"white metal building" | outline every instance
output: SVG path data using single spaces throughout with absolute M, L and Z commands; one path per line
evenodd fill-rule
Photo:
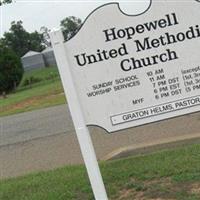
M 26 53 L 21 59 L 25 72 L 26 71 L 39 68 L 44 68 L 45 66 L 44 58 L 43 57 L 42 53 L 37 52 L 33 51 L 30 51 Z
M 56 65 L 56 61 L 53 50 L 53 49 L 49 47 L 47 48 L 41 52 L 43 55 L 45 64 L 47 67 L 50 66 L 55 66 Z

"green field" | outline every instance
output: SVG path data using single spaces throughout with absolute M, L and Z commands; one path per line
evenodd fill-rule
M 12 93 L 8 95 L 6 99 L 1 98 L 0 101 L 0 116 L 2 116 L 14 114 L 33 110 L 62 104 L 66 103 L 65 97 L 64 95 L 62 86 L 59 75 L 58 70 L 56 67 L 49 67 L 51 68 L 47 68 L 35 70 L 28 72 L 25 73 L 22 80 L 15 93 Z M 24 85 L 30 78 L 34 79 L 34 83 L 28 85 Z
M 48 81 L 53 79 L 56 80 L 60 79 L 59 74 L 57 67 L 53 67 L 52 65 L 52 67 L 37 69 L 25 72 L 23 76 L 22 80 L 18 88 L 18 90 L 24 89 L 23 88 L 23 84 L 25 80 L 31 78 L 29 77 L 33 77 L 39 79 L 38 82 L 44 82 L 42 83 L 46 82 L 47 83 Z
M 100 163 L 100 165 L 106 187 L 108 193 L 109 199 L 114 200 L 180 200 L 200 200 L 200 145 L 193 145 L 175 150 L 170 150 L 143 156 L 139 156 L 126 159 Z M 13 179 L 0 181 L 0 199 L 3 200 L 90 200 L 94 199 L 84 166 L 70 166 L 52 171 L 39 173 Z

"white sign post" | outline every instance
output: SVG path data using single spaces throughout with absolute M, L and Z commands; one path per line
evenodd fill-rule
M 67 97 L 67 101 L 75 128 L 77 136 L 80 146 L 83 157 L 91 184 L 94 194 L 96 200 L 106 200 L 108 199 L 99 168 L 91 138 L 87 127 L 85 123 L 81 107 L 77 96 L 76 89 L 74 85 L 74 81 L 71 72 L 70 67 L 66 58 L 66 54 L 64 44 L 64 39 L 61 31 L 56 31 L 51 33 L 51 41 L 55 52 L 57 52 L 56 57 L 57 63 L 59 67 L 59 70 L 64 88 L 65 93 Z
M 102 6 L 95 10 L 86 20 L 81 28 L 75 36 L 65 43 L 61 31 L 56 31 L 51 33 L 51 39 L 65 92 L 68 102 L 83 156 L 88 172 L 96 200 L 106 200 L 107 198 L 94 150 L 87 126 L 92 125 L 100 126 L 109 132 L 113 132 L 124 129 L 200 111 L 200 58 L 199 54 L 200 44 L 200 3 L 198 0 L 182 1 L 178 2 L 165 0 L 166 1 L 153 1 L 145 12 L 136 16 L 125 15 L 120 8 L 119 4 L 115 3 L 110 3 Z

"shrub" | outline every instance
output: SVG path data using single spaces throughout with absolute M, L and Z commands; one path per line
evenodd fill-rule
M 42 79 L 37 77 L 31 76 L 26 78 L 25 78 L 22 83 L 22 86 L 30 86 L 30 87 L 34 84 L 42 81 Z
M 21 80 L 23 75 L 24 70 L 23 69 L 20 58 L 10 49 L 7 48 L 0 45 L 0 94 L 7 93 L 13 90 L 17 87 Z

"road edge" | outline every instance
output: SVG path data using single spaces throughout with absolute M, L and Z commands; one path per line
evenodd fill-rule
M 108 154 L 101 159 L 105 161 L 118 159 L 125 158 L 131 156 L 135 156 L 157 152 L 161 150 L 174 149 L 178 147 L 182 147 L 187 145 L 198 144 L 200 143 L 200 133 L 196 134 L 190 135 L 189 136 L 177 137 L 170 138 L 159 142 L 158 141 L 151 143 L 144 143 L 137 145 L 133 146 L 129 146 L 122 148 L 120 148 Z

